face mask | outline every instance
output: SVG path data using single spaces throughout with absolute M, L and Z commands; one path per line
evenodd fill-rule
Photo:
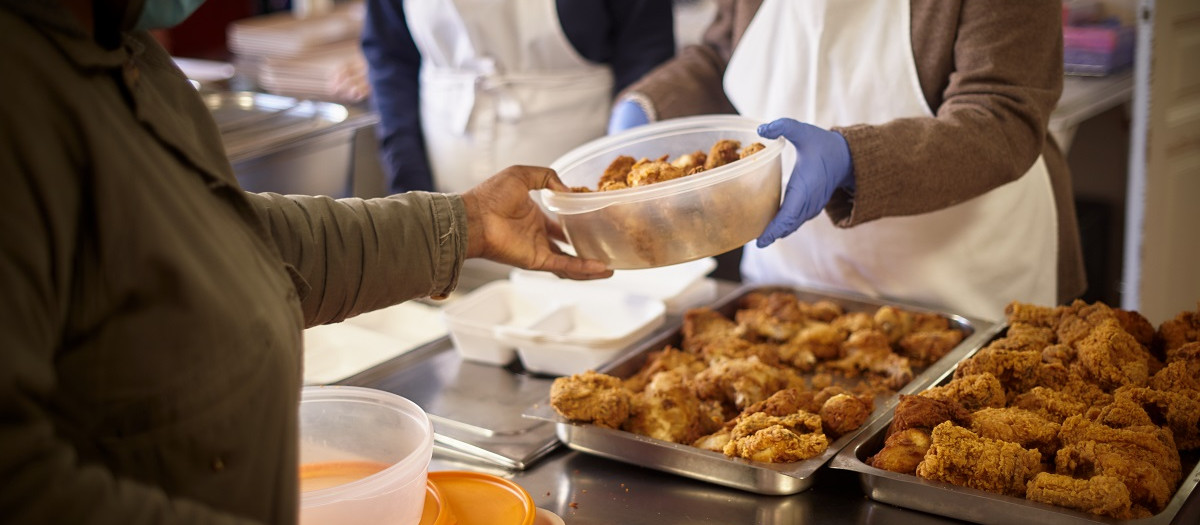
M 172 27 L 184 22 L 205 0 L 145 0 L 140 16 L 134 28 L 139 30 L 162 29 Z

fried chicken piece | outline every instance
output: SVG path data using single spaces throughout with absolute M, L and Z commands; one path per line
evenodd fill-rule
M 623 388 L 619 378 L 588 370 L 583 373 L 555 378 L 551 386 L 550 399 L 551 406 L 562 416 L 573 421 L 588 422 L 607 428 L 619 428 L 629 416 L 631 392 Z
M 821 406 L 819 413 L 825 434 L 835 439 L 860 427 L 872 413 L 874 409 L 874 404 L 872 399 L 846 394 L 839 394 L 830 398 Z
M 946 384 L 925 390 L 917 395 L 929 398 L 954 401 L 968 411 L 972 411 L 987 407 L 1002 407 L 1006 405 L 1007 398 L 1004 390 L 998 379 L 989 373 L 968 375 L 955 378 Z
M 909 358 L 912 364 L 921 367 L 927 366 L 935 362 L 944 356 L 957 346 L 964 338 L 963 332 L 956 329 L 945 329 L 941 330 L 935 330 L 915 331 L 904 336 L 897 342 L 901 354 Z
M 754 142 L 741 149 L 739 153 L 739 159 L 743 159 L 766 148 L 762 143 Z
M 888 430 L 888 435 L 912 428 L 924 429 L 927 433 L 943 422 L 949 421 L 962 425 L 969 424 L 971 414 L 955 401 L 950 399 L 937 399 L 920 395 L 908 395 L 900 394 L 893 418 Z
M 681 170 L 686 174 L 691 174 L 698 168 L 702 170 L 704 166 L 707 156 L 703 151 L 698 150 L 692 153 L 681 155 L 670 163 Z
M 720 428 L 724 421 L 720 413 L 715 414 L 707 413 L 683 373 L 677 368 L 656 373 L 643 391 L 632 395 L 629 418 L 622 427 L 627 431 L 661 440 L 680 443 L 691 443 L 699 437 Z
M 1061 422 L 1068 417 L 1086 412 L 1090 407 L 1107 405 L 1112 402 L 1112 395 L 1105 392 L 1094 384 L 1080 379 L 1075 379 L 1059 389 L 1055 389 L 1044 387 L 1035 387 L 1014 397 L 1009 405 L 1040 413 L 1050 420 Z
M 1130 492 L 1122 481 L 1112 476 L 1097 475 L 1087 479 L 1078 479 L 1063 475 L 1044 472 L 1036 475 L 1028 483 L 1025 497 L 1029 500 L 1073 509 L 1092 514 L 1112 517 L 1119 519 L 1132 519 Z
M 783 370 L 763 363 L 756 356 L 747 358 L 729 359 L 714 363 L 694 377 L 694 383 L 697 393 L 701 399 L 718 400 L 736 407 L 740 410 L 765 399 L 776 392 L 793 385 L 791 379 Z
M 991 492 L 1021 497 L 1025 495 L 1028 480 L 1041 471 L 1041 454 L 1036 450 L 1026 449 L 1015 443 L 981 437 L 970 431 L 947 421 L 934 428 L 931 434 L 931 445 L 923 460 L 918 465 L 914 473 L 920 478 L 944 482 Z
M 1006 392 L 1023 392 L 1036 386 L 1038 381 L 1038 370 L 1041 363 L 1041 350 L 1007 350 L 993 343 L 975 353 L 974 355 L 960 362 L 954 373 L 955 378 L 986 373 L 990 374 L 1000 381 Z
M 1129 490 L 1131 499 L 1136 504 L 1144 506 L 1156 513 L 1161 510 L 1169 499 L 1175 485 L 1166 478 L 1166 474 L 1149 462 L 1127 454 L 1125 448 L 1111 443 L 1099 443 L 1095 441 L 1080 441 L 1065 445 L 1056 452 L 1055 465 L 1058 473 L 1075 477 L 1087 477 L 1098 474 L 1110 476 L 1121 480 Z
M 873 319 L 875 327 L 886 334 L 888 343 L 894 344 L 898 343 L 900 339 L 912 332 L 915 324 L 914 315 L 906 310 L 889 305 L 885 305 L 878 308 L 874 314 Z
M 1067 418 L 1060 429 L 1059 438 L 1063 446 L 1058 452 L 1056 463 L 1058 472 L 1082 477 L 1093 472 L 1116 476 L 1126 482 L 1135 502 L 1157 510 L 1162 508 L 1181 475 L 1180 457 L 1171 431 L 1154 425 L 1115 428 L 1089 420 L 1080 415 Z M 1163 481 L 1158 483 L 1147 471 L 1157 472 Z
M 1145 385 L 1150 376 L 1150 362 L 1153 358 L 1147 349 L 1141 346 L 1133 336 L 1123 330 L 1115 318 L 1100 323 L 1074 345 L 1077 352 L 1077 359 L 1085 371 L 1088 377 L 1108 391 L 1124 385 Z
M 739 160 L 738 151 L 741 146 L 740 142 L 736 140 L 722 139 L 715 143 L 710 150 L 704 165 L 705 170 L 710 170 L 735 161 Z
M 868 458 L 866 463 L 874 467 L 894 472 L 909 474 L 914 474 L 918 465 L 924 458 L 932 443 L 929 431 L 919 428 L 908 428 L 887 436 L 882 449 L 874 455 Z
M 740 337 L 738 326 L 720 313 L 707 307 L 688 309 L 684 316 L 682 331 L 683 335 L 682 347 L 686 351 L 697 355 L 709 363 L 727 359 L 738 359 L 754 357 L 767 364 L 774 365 L 779 362 L 779 352 L 774 346 L 755 344 Z
M 604 171 L 599 180 L 597 186 L 600 191 L 604 191 L 607 186 L 618 183 L 622 185 L 626 185 L 630 171 L 637 161 L 632 157 L 622 155 L 613 160 Z
M 1125 387 L 1114 393 L 1115 402 L 1127 400 L 1141 407 L 1148 415 L 1155 425 L 1168 427 L 1173 435 L 1175 443 L 1179 450 L 1194 450 L 1200 448 L 1200 398 L 1197 391 L 1177 392 L 1165 391 L 1142 387 Z
M 798 300 L 794 294 L 781 292 L 766 294 L 749 294 L 743 301 L 743 306 L 735 314 L 735 319 L 738 325 L 746 333 L 751 333 L 776 341 L 784 341 L 793 337 L 805 324 L 806 320 L 800 309 Z
M 795 388 L 786 388 L 773 394 L 769 397 L 744 409 L 737 417 L 728 421 L 718 430 L 710 434 L 697 439 L 692 445 L 700 448 L 717 452 L 723 452 L 726 445 L 730 440 L 733 427 L 744 418 L 754 413 L 761 413 L 771 416 L 780 417 L 801 412 L 814 412 L 807 407 L 818 406 L 813 401 L 814 393 L 810 391 L 801 391 Z
M 706 363 L 695 355 L 667 345 L 661 350 L 648 353 L 646 361 L 635 375 L 626 378 L 623 382 L 623 386 L 632 392 L 641 392 L 656 373 L 679 368 L 686 378 L 690 378 L 706 368 Z
M 1175 351 L 1175 358 L 1153 376 L 1148 383 L 1148 387 L 1158 390 L 1185 393 L 1190 392 L 1200 392 L 1200 347 L 1200 343 L 1188 343 Z M 1193 393 L 1199 397 L 1200 393 Z
M 683 177 L 686 173 L 682 170 L 662 160 L 650 161 L 643 159 L 632 166 L 627 177 L 627 184 L 631 187 L 636 187 L 659 183 Z
M 1175 318 L 1165 321 L 1160 325 L 1156 334 L 1156 340 L 1163 350 L 1168 362 L 1172 361 L 1172 354 L 1178 349 L 1188 343 L 1200 341 L 1200 302 L 1197 302 L 1197 312 L 1184 311 L 1179 313 Z
M 1155 329 L 1152 323 L 1137 311 L 1126 310 L 1114 307 L 1113 311 L 1121 327 L 1130 334 L 1145 348 L 1150 349 L 1154 343 Z
M 801 329 L 790 339 L 779 346 L 780 359 L 802 369 L 809 369 L 817 361 L 826 361 L 840 358 L 844 343 L 847 339 L 848 333 L 835 327 L 831 324 L 822 322 L 812 322 Z
M 1089 304 L 1081 300 L 1076 300 L 1067 308 L 1067 312 L 1061 318 L 1055 332 L 1058 343 L 1072 345 L 1086 337 L 1097 327 L 1110 321 L 1119 324 L 1117 315 L 1113 309 L 1101 302 Z
M 840 370 L 851 378 L 862 372 L 870 372 L 880 376 L 888 388 L 898 389 L 910 381 L 914 375 L 907 359 L 892 352 L 886 336 L 882 331 L 872 329 L 852 333 L 843 344 L 843 358 L 826 363 L 829 368 Z
M 1020 323 L 1045 328 L 1052 329 L 1058 325 L 1059 321 L 1066 310 L 1061 307 L 1048 307 L 1014 301 L 1008 304 L 1005 309 L 1006 318 L 1011 325 Z
M 848 312 L 843 315 L 831 320 L 830 323 L 833 327 L 847 333 L 853 333 L 861 331 L 875 329 L 874 319 L 872 314 L 864 312 Z
M 1039 450 L 1045 460 L 1052 460 L 1060 444 L 1058 437 L 1061 424 L 1043 418 L 1037 413 L 1018 408 L 985 408 L 974 412 L 971 416 L 970 429 L 980 436 L 1020 444 L 1023 448 Z
M 815 414 L 801 412 L 780 417 L 757 412 L 740 419 L 731 431 L 730 438 L 723 451 L 728 456 L 773 463 L 798 461 L 821 455 L 828 447 L 828 439 L 821 431 L 821 419 Z
M 1123 397 L 1115 396 L 1113 401 L 1107 405 L 1090 407 L 1083 415 L 1085 419 L 1115 428 L 1137 427 L 1156 424 L 1144 408 L 1127 396 Z

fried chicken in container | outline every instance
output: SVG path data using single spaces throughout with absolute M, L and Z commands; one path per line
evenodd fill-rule
M 1036 475 L 1027 485 L 1026 498 L 1030 500 L 1069 508 L 1093 514 L 1125 520 L 1134 518 L 1131 508 L 1132 503 L 1128 489 L 1120 479 L 1110 476 L 1098 475 L 1085 479 L 1081 479 L 1059 474 L 1044 472 Z
M 1042 471 L 1041 455 L 1037 450 L 1027 449 L 1016 443 L 981 437 L 969 430 L 947 421 L 934 428 L 931 437 L 931 446 L 915 472 L 918 477 L 1011 496 L 1023 497 L 1026 493 L 1027 483 L 1033 476 Z
M 550 397 L 551 406 L 560 414 L 569 419 L 582 422 L 588 422 L 607 428 L 618 428 L 628 419 L 630 412 L 631 392 L 623 388 L 619 378 L 591 371 L 583 373 L 556 378 L 551 386 Z

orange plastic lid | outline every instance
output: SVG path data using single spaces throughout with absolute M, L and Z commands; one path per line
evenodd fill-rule
M 427 480 L 427 488 L 423 511 L 419 525 L 458 525 L 454 515 L 450 510 L 439 490 L 432 480 Z
M 435 485 L 442 498 L 444 509 L 448 507 L 458 525 L 533 525 L 536 515 L 536 510 L 531 495 L 517 483 L 489 474 L 465 471 L 432 471 L 428 473 L 428 482 Z M 426 514 L 429 507 L 427 498 Z

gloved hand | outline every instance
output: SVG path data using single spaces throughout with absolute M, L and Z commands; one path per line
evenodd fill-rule
M 758 135 L 771 139 L 783 136 L 796 147 L 797 159 L 786 187 L 780 210 L 757 240 L 757 247 L 762 248 L 795 231 L 805 222 L 820 214 L 838 187 L 854 190 L 853 168 L 848 144 L 841 134 L 791 119 L 784 118 L 759 126 Z
M 524 166 L 512 166 L 501 171 L 462 194 L 467 217 L 468 238 L 467 257 L 480 257 L 525 269 L 551 272 L 560 277 L 572 279 L 594 279 L 610 277 L 613 272 L 599 261 L 574 257 L 563 253 L 553 241 L 565 239 L 560 225 L 545 215 L 530 197 L 530 191 L 546 188 L 558 191 L 570 191 L 552 169 Z
M 633 101 L 628 99 L 620 100 L 614 107 L 611 114 L 607 133 L 610 135 L 635 127 L 647 124 L 649 123 L 649 118 L 645 111 L 640 105 Z

